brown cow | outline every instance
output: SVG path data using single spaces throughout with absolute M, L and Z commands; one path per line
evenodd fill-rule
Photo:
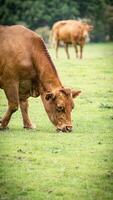
M 56 57 L 58 57 L 58 50 L 60 42 L 61 41 L 65 44 L 65 48 L 68 60 L 70 58 L 68 50 L 68 45 L 72 43 L 75 49 L 77 59 L 78 57 L 78 44 L 80 47 L 80 58 L 84 57 L 83 56 L 82 54 L 83 50 L 83 47 L 90 31 L 93 29 L 93 26 L 88 25 L 87 23 L 83 23 L 79 21 L 73 20 L 63 20 L 55 23 L 52 28 L 52 32 L 53 42 L 55 43 L 56 53 Z
M 22 26 L 18 25 L 12 26 L 5 26 L 7 27 L 1 26 L 0 29 L 0 88 L 4 90 L 8 101 L 8 109 L 7 111 L 1 120 L 0 129 L 6 129 L 9 122 L 12 114 L 17 110 L 19 105 L 20 105 L 22 115 L 23 119 L 23 123 L 25 128 L 33 128 L 33 125 L 30 120 L 28 114 L 28 97 L 32 96 L 35 97 L 41 96 L 45 109 L 52 123 L 56 126 L 57 130 L 65 132 L 70 132 L 72 129 L 71 116 L 71 112 L 74 106 L 73 98 L 79 95 L 80 91 L 76 91 L 69 89 L 63 87 L 61 83 L 54 65 L 51 59 L 44 43 L 42 39 L 34 32 Z

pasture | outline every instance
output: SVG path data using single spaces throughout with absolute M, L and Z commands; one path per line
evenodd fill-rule
M 73 125 L 73 133 L 57 133 L 54 127 L 49 120 L 45 112 L 40 98 L 35 99 L 30 97 L 29 101 L 30 105 L 29 110 L 32 121 L 36 124 L 37 128 L 36 130 L 24 130 L 22 127 L 22 120 L 20 110 L 14 114 L 9 125 L 10 130 L 0 131 L 0 200 L 113 200 L 113 43 L 106 43 L 104 44 L 87 44 L 84 49 L 83 56 L 83 60 L 76 59 L 73 47 L 69 49 L 71 60 L 67 59 L 63 48 L 59 48 L 59 59 L 55 59 L 55 49 L 50 49 L 49 51 L 56 66 L 60 78 L 65 86 L 81 90 L 82 92 L 80 96 L 75 99 L 75 108 L 72 113 Z M 0 118 L 6 110 L 7 101 L 2 90 L 0 90 Z

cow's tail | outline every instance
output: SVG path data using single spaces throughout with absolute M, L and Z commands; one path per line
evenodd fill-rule
M 57 31 L 56 30 L 52 30 L 51 33 L 51 41 L 52 47 L 55 47 L 58 36 Z
M 56 39 L 55 33 L 52 29 L 51 32 L 51 46 L 54 47 L 56 42 L 56 40 L 55 37 Z
M 53 30 L 51 30 L 50 33 L 49 42 L 51 47 L 53 47 L 55 43 L 53 36 Z

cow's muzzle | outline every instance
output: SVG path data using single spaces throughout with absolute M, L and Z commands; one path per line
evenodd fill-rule
M 58 127 L 57 126 L 57 130 L 56 128 L 57 132 L 71 132 L 72 130 L 72 126 L 66 126 L 62 128 Z

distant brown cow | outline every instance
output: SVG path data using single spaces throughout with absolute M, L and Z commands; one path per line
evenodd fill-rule
M 32 96 L 35 97 L 41 96 L 45 109 L 52 123 L 56 126 L 57 130 L 65 132 L 70 132 L 72 129 L 71 116 L 71 112 L 74 106 L 73 98 L 79 95 L 80 91 L 76 91 L 69 89 L 63 87 L 61 83 L 54 65 L 49 55 L 45 45 L 42 39 L 34 32 L 24 27 L 19 25 L 13 26 L 0 26 L 0 88 L 4 90 L 8 101 L 8 109 L 7 111 L 1 120 L 0 125 L 0 129 L 4 129 L 8 127 L 7 126 L 13 113 L 17 110 L 19 105 L 20 105 L 22 115 L 23 119 L 23 123 L 25 128 L 33 128 L 33 125 L 30 120 L 28 114 L 28 97 Z
M 76 56 L 78 59 L 78 44 L 80 47 L 80 58 L 84 57 L 83 56 L 82 54 L 84 43 L 85 45 L 86 37 L 87 39 L 89 32 L 94 28 L 86 23 L 83 23 L 79 21 L 73 20 L 63 20 L 55 23 L 52 28 L 52 32 L 53 42 L 55 43 L 56 53 L 56 57 L 58 57 L 58 50 L 60 42 L 61 41 L 65 44 L 65 48 L 67 56 L 67 58 L 70 58 L 68 50 L 68 45 L 71 44 L 74 46 L 76 52 Z

